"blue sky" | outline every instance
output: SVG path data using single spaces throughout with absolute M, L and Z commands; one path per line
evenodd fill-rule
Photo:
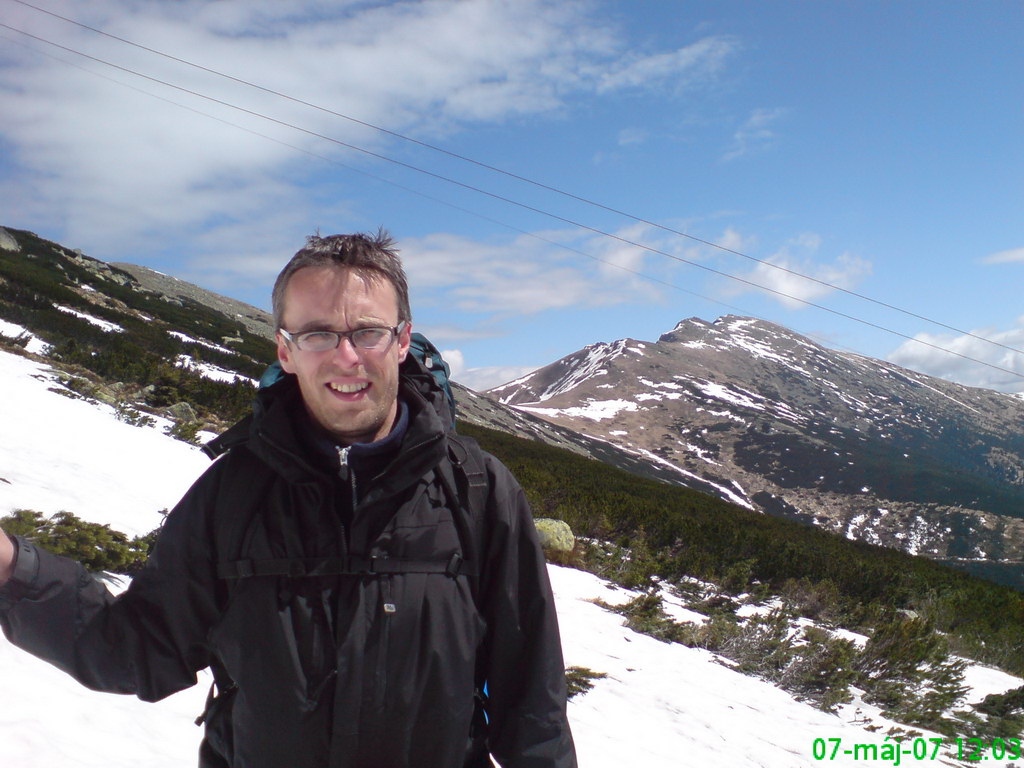
M 35 5 L 106 32 L 604 205 L 603 209 L 99 35 L 11 0 L 2 0 L 0 23 L 248 111 L 234 109 L 0 28 L 0 224 L 32 230 L 104 260 L 144 264 L 266 308 L 273 277 L 308 234 L 388 228 L 400 242 L 411 278 L 415 324 L 447 352 L 460 379 L 475 386 L 493 385 L 594 342 L 628 337 L 652 340 L 685 318 L 745 313 L 783 324 L 827 344 L 973 385 L 1024 392 L 1023 348 L 1024 6 L 1011 0 L 870 2 L 573 2 L 445 0 L 405 3 L 238 0 L 34 1 Z M 950 326 L 951 330 L 759 263 L 768 262 Z M 906 340 L 910 336 L 1020 374 L 1016 376 Z M 787 294 L 788 299 L 702 269 L 694 263 Z M 675 230 L 744 254 L 746 258 L 667 231 Z M 355 151 L 313 134 L 360 147 L 397 163 Z M 835 313 L 898 331 L 897 336 Z

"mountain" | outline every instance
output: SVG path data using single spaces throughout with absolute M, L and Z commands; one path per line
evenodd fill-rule
M 676 473 L 676 482 L 712 492 L 747 508 L 817 525 L 850 538 L 896 548 L 959 565 L 1002 582 L 1024 586 L 1020 575 L 1024 537 L 1024 401 L 1012 395 L 959 385 L 855 354 L 833 351 L 778 325 L 752 318 L 727 316 L 710 323 L 696 318 L 685 320 L 654 342 L 627 339 L 591 345 L 527 376 L 486 392 L 505 404 L 614 445 Z

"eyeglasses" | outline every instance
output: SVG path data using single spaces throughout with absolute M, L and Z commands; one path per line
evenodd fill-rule
M 299 350 L 311 352 L 322 352 L 338 348 L 343 338 L 347 338 L 355 349 L 379 351 L 389 348 L 394 340 L 407 326 L 407 320 L 394 327 L 368 327 L 347 331 L 336 331 L 318 330 L 292 334 L 283 329 L 278 330 L 284 338 L 295 345 Z

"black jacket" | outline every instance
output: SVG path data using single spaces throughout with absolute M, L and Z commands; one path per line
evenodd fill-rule
M 522 490 L 499 461 L 485 454 L 489 488 L 482 530 L 480 581 L 437 573 L 411 573 L 218 579 L 218 565 L 236 560 L 362 556 L 437 560 L 461 551 L 450 502 L 435 469 L 447 456 L 447 433 L 425 390 L 403 375 L 401 395 L 409 410 L 409 423 L 393 461 L 376 476 L 341 480 L 307 438 L 298 388 L 291 377 L 261 393 L 251 424 L 250 438 L 215 462 L 167 517 L 152 556 L 124 595 L 115 599 L 75 562 L 37 550 L 19 561 L 17 577 L 0 591 L 0 624 L 10 641 L 63 669 L 91 688 L 157 700 L 196 683 L 196 671 L 212 665 L 237 685 L 222 693 L 207 711 L 203 765 L 229 765 L 233 768 L 458 768 L 465 763 L 479 686 L 486 681 L 487 748 L 505 768 L 569 768 L 577 764 L 565 712 L 564 670 L 554 607 L 542 554 Z M 340 524 L 342 506 L 352 516 L 349 527 Z

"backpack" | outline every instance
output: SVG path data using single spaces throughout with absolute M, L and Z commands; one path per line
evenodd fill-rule
M 483 519 L 489 488 L 483 454 L 475 440 L 455 433 L 455 402 L 449 378 L 450 368 L 434 345 L 420 333 L 414 333 L 402 373 L 414 379 L 437 395 L 432 401 L 447 429 L 448 456 L 434 471 L 450 503 L 462 553 L 445 560 L 414 560 L 402 558 L 371 558 L 351 556 L 343 558 L 295 558 L 257 561 L 245 560 L 218 563 L 218 578 L 228 581 L 229 592 L 238 579 L 260 576 L 283 576 L 301 578 L 331 575 L 378 575 L 400 573 L 443 573 L 451 577 L 464 576 L 468 578 L 473 599 L 479 607 L 479 589 L 483 542 Z M 231 702 L 237 686 L 219 665 L 213 665 L 214 683 L 211 687 L 204 711 L 195 721 L 198 726 L 207 723 L 207 732 L 201 746 L 200 768 L 220 768 L 227 765 L 224 755 L 232 753 L 230 729 L 211 725 L 225 726 L 230 718 Z M 486 747 L 486 682 L 475 690 L 476 711 L 467 743 L 465 767 L 491 766 Z M 201 447 L 212 460 L 249 440 L 250 415 Z M 238 498 L 252 498 L 255 503 L 239 505 L 251 510 L 264 491 L 263 484 L 250 477 L 235 477 L 229 480 L 235 484 Z M 254 514 L 232 515 L 228 541 L 243 541 L 255 520 Z M 276 360 L 266 369 L 259 382 L 260 390 L 272 386 L 287 375 Z

